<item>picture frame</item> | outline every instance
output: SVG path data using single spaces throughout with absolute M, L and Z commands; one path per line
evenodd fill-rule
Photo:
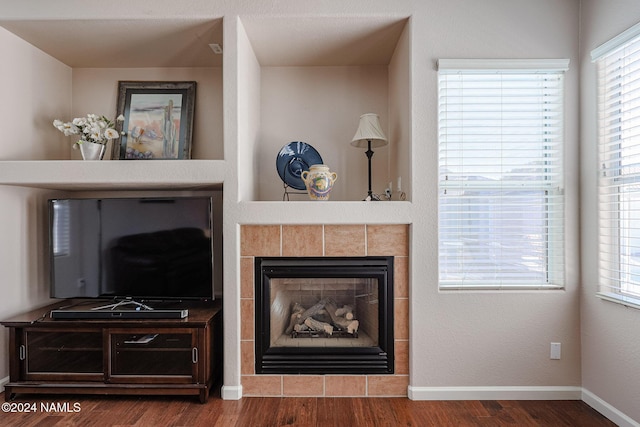
M 172 82 L 148 81 L 118 81 L 118 96 L 116 117 L 124 116 L 124 120 L 117 122 L 117 129 L 121 136 L 118 144 L 114 144 L 112 158 L 124 160 L 183 159 L 191 159 L 191 151 L 196 89 L 196 81 Z

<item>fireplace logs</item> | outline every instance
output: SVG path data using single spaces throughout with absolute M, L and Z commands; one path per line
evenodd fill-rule
M 310 308 L 306 309 L 296 302 L 292 307 L 292 313 L 290 319 L 290 324 L 286 330 L 286 334 L 290 334 L 294 338 L 299 336 L 312 337 L 327 337 L 334 336 L 334 331 L 336 337 L 350 336 L 356 338 L 359 325 L 359 321 L 354 318 L 353 307 L 346 305 L 338 309 L 336 302 L 330 298 L 324 298 Z

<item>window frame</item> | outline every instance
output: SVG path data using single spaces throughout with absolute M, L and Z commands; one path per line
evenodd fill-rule
M 597 143 L 599 172 L 598 170 L 598 268 L 599 278 L 596 296 L 603 299 L 630 307 L 640 309 L 640 281 L 633 283 L 631 271 L 633 254 L 626 252 L 633 247 L 630 243 L 632 231 L 639 230 L 629 223 L 640 220 L 640 214 L 634 219 L 632 206 L 622 207 L 625 202 L 630 204 L 634 196 L 640 200 L 640 189 L 632 190 L 640 184 L 640 175 L 622 161 L 625 157 L 623 150 L 640 149 L 640 145 L 629 141 L 634 138 L 625 135 L 627 127 L 625 123 L 640 119 L 640 112 L 634 112 L 632 108 L 627 108 L 624 102 L 628 94 L 634 91 L 627 85 L 635 73 L 636 79 L 640 74 L 640 63 L 628 63 L 631 52 L 627 53 L 627 49 L 637 48 L 636 53 L 640 50 L 640 24 L 637 24 L 591 51 L 591 60 L 596 65 L 597 79 L 597 114 L 598 138 Z M 605 111 L 605 106 L 610 104 L 611 99 L 621 101 L 617 108 L 610 111 Z M 608 72 L 613 72 L 614 85 L 604 83 L 603 76 L 612 77 Z M 607 126 L 611 119 L 614 119 L 614 126 Z M 640 102 L 640 96 L 636 96 L 633 101 Z M 618 208 L 609 209 L 612 204 Z
M 486 279 L 479 281 L 464 279 L 450 281 L 443 279 L 443 249 L 439 247 L 438 267 L 439 265 L 438 284 L 440 290 L 537 290 L 564 289 L 566 281 L 565 241 L 564 206 L 566 202 L 564 195 L 564 166 L 563 162 L 564 140 L 564 132 L 562 129 L 559 141 L 554 142 L 560 146 L 558 181 L 533 183 L 528 181 L 517 189 L 524 191 L 528 190 L 541 192 L 541 197 L 547 200 L 542 204 L 547 208 L 558 206 L 549 222 L 554 222 L 553 231 L 547 227 L 544 238 L 547 243 L 547 252 L 554 252 L 550 257 L 547 253 L 544 263 L 546 272 L 538 274 L 546 279 L 519 282 L 515 280 L 488 284 Z M 505 60 L 481 59 L 439 59 L 438 64 L 438 93 L 441 97 L 441 73 L 492 74 L 554 74 L 561 79 L 559 93 L 562 100 L 560 105 L 561 125 L 564 129 L 564 74 L 568 69 L 569 59 L 531 60 L 527 59 Z M 475 187 L 489 190 L 498 188 L 505 189 L 499 181 L 478 183 L 469 181 L 458 187 L 467 190 Z M 442 209 L 442 195 L 449 188 L 442 178 L 439 181 L 439 193 L 438 208 Z M 440 244 L 442 244 L 443 220 L 439 212 L 438 223 Z M 441 112 L 441 98 L 439 98 L 438 107 L 439 115 L 437 124 L 442 125 Z M 557 205 L 548 200 L 554 196 L 560 199 Z M 442 139 L 439 134 L 438 147 L 442 149 Z M 443 167 L 441 157 L 438 162 L 439 169 Z M 506 195 L 503 200 L 511 200 Z

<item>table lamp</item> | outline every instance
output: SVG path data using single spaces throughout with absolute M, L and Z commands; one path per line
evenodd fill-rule
M 378 196 L 372 193 L 372 185 L 371 160 L 374 153 L 371 148 L 384 146 L 388 144 L 387 139 L 381 128 L 378 115 L 373 113 L 368 113 L 360 116 L 359 126 L 350 144 L 355 147 L 362 148 L 366 146 L 367 150 L 365 153 L 368 159 L 368 194 L 365 200 L 368 201 L 380 200 Z

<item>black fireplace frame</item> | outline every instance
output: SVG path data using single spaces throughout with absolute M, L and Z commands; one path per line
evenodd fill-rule
M 370 256 L 368 257 L 256 257 L 254 266 L 255 270 L 255 370 L 257 374 L 394 374 L 394 337 L 393 282 L 394 258 L 390 256 Z M 271 347 L 268 324 L 270 326 L 270 291 L 269 280 L 273 278 L 304 278 L 307 277 L 346 278 L 377 278 L 378 285 L 379 311 L 378 346 L 368 347 Z M 318 276 L 318 267 L 322 268 L 321 276 Z

